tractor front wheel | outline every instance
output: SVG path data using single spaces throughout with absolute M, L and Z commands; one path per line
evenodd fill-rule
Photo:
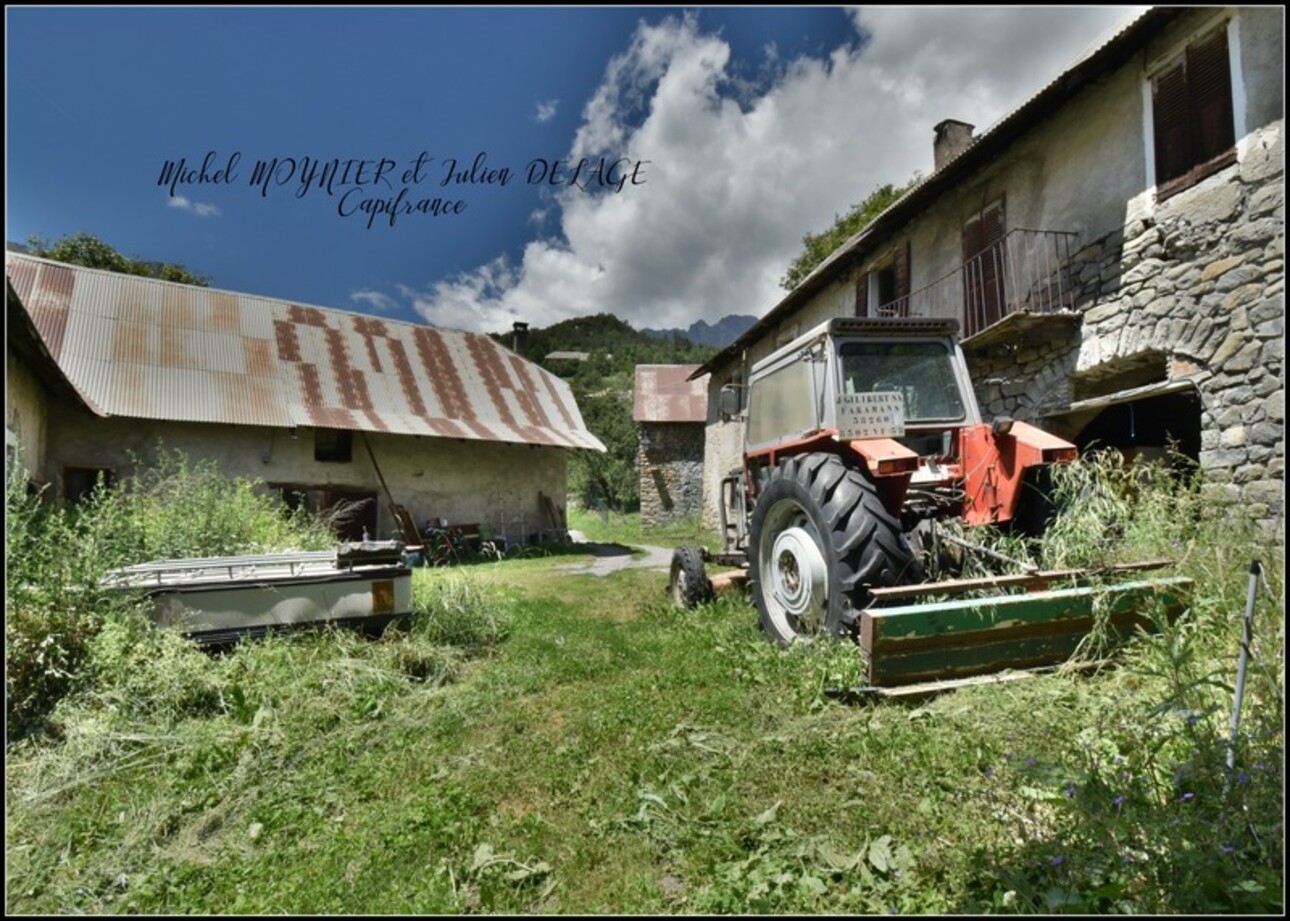
M 922 582 L 923 572 L 901 529 L 899 518 L 888 513 L 869 478 L 834 454 L 814 453 L 786 459 L 772 469 L 756 502 L 750 523 L 753 593 L 763 630 L 777 643 L 783 644 L 820 635 L 840 636 L 853 634 L 859 613 L 868 603 L 870 587 Z
M 674 549 L 670 570 L 669 593 L 674 606 L 686 609 L 691 609 L 704 602 L 711 600 L 713 596 L 713 587 L 707 576 L 702 552 L 698 547 L 684 545 Z

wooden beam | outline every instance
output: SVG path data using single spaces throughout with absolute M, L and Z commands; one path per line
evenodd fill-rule
M 961 580 L 951 580 L 902 586 L 872 588 L 870 592 L 875 603 L 908 599 L 928 595 L 954 595 L 978 589 L 1007 588 L 1020 587 L 1028 591 L 1045 589 L 1053 582 L 1069 580 L 1073 582 L 1101 577 L 1108 573 L 1144 571 L 1163 568 L 1172 564 L 1172 560 L 1160 559 L 1115 565 L 1100 570 L 1080 569 L 1052 570 Z

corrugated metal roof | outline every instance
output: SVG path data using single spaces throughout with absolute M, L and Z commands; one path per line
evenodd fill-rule
M 67 400 L 83 406 L 94 415 L 103 416 L 101 410 L 86 398 L 67 378 L 50 354 L 44 341 L 26 310 L 22 307 L 11 286 L 7 284 L 6 311 L 6 325 L 5 329 L 7 352 L 12 351 L 18 360 L 47 387 Z
M 633 418 L 635 422 L 705 422 L 707 418 L 707 380 L 702 378 L 692 381 L 687 378 L 701 366 L 695 364 L 682 365 L 637 365 L 635 376 L 635 396 Z
M 10 284 L 64 375 L 90 404 L 113 416 L 284 427 L 307 426 L 536 444 L 604 450 L 604 444 L 586 428 L 568 384 L 483 335 L 414 324 L 259 297 L 89 269 L 6 252 L 6 272 Z

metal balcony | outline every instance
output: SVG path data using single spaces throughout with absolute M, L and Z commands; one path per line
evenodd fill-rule
M 960 320 L 965 343 L 1015 314 L 1069 316 L 1076 309 L 1071 257 L 1077 234 L 1072 232 L 1015 229 L 952 271 L 917 291 L 879 306 L 875 314 L 885 317 L 955 317 Z

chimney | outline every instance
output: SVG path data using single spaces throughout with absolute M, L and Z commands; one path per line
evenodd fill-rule
M 974 126 L 964 122 L 947 118 L 935 126 L 934 153 L 934 171 L 938 171 L 944 166 L 971 146 L 974 141 L 972 134 Z
M 512 351 L 524 358 L 527 346 L 529 323 L 517 321 L 513 323 L 513 342 Z

